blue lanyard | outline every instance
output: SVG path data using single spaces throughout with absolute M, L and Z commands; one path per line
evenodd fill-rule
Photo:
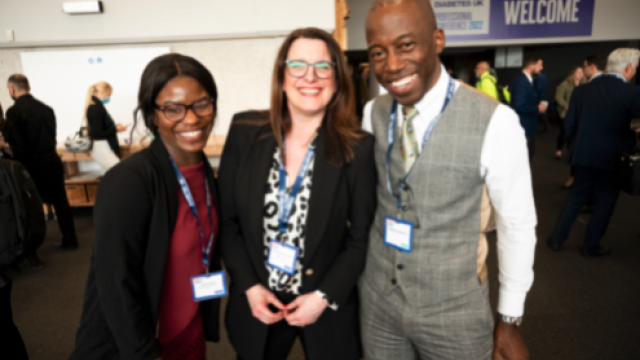
M 286 192 L 287 176 L 286 170 L 283 164 L 282 157 L 284 154 L 278 159 L 279 163 L 279 215 L 278 219 L 279 223 L 279 233 L 284 235 L 287 231 L 287 226 L 289 217 L 296 197 L 300 189 L 305 176 L 309 168 L 315 152 L 314 138 L 309 146 L 295 182 L 289 194 Z M 285 149 L 284 138 L 283 139 L 283 150 Z
M 390 170 L 390 162 L 392 150 L 394 144 L 397 115 L 397 101 L 394 99 L 392 104 L 388 132 L 388 148 L 386 160 L 386 167 L 388 191 L 397 199 L 397 208 L 400 209 L 401 207 L 400 191 L 403 184 L 409 176 L 415 165 L 415 162 L 402 181 L 399 182 L 398 187 L 398 193 L 396 194 L 393 190 L 391 183 Z M 455 88 L 455 84 L 452 78 L 450 76 L 446 97 L 442 108 L 440 112 L 429 125 L 423 136 L 422 144 L 422 148 L 424 151 L 425 146 L 442 114 L 445 110 L 454 94 Z
M 196 205 L 188 184 L 184 176 L 179 169 L 174 160 L 170 158 L 173 167 L 175 172 L 183 195 L 191 211 L 195 217 L 197 222 L 203 253 L 203 264 L 208 274 L 209 270 L 209 256 L 213 244 L 214 236 L 214 229 L 212 217 L 212 211 L 211 196 L 206 169 L 203 167 L 205 183 L 206 196 L 208 215 L 211 231 L 211 235 L 207 246 L 204 245 L 204 233 L 200 221 Z

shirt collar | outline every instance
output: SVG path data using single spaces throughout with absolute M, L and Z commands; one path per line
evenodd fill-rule
M 530 75 L 524 71 L 523 70 L 523 74 L 525 74 L 525 75 L 531 84 L 532 82 L 533 84 L 533 79 L 531 75 Z
M 446 69 L 441 65 L 440 75 L 434 87 L 424 95 L 422 99 L 415 104 L 419 114 L 428 114 L 430 109 L 434 104 L 438 104 L 439 107 L 441 107 L 446 97 L 447 89 L 448 82 L 450 77 L 446 71 Z
M 597 72 L 596 74 L 589 79 L 589 83 L 590 82 L 596 78 L 604 74 L 601 72 Z

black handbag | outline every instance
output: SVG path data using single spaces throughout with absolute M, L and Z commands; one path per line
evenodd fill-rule
M 619 179 L 620 179 L 621 189 L 625 192 L 632 195 L 636 195 L 640 194 L 640 142 L 639 140 L 635 148 L 624 152 L 618 165 Z

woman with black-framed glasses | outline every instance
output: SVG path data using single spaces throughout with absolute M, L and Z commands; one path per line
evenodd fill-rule
M 355 98 L 346 63 L 338 45 L 328 33 L 313 27 L 294 31 L 284 42 L 277 56 L 274 69 L 270 113 L 265 116 L 257 112 L 237 114 L 230 129 L 221 161 L 219 180 L 221 189 L 222 223 L 221 246 L 226 267 L 230 272 L 231 283 L 226 322 L 229 337 L 241 360 L 285 360 L 296 338 L 300 338 L 308 360 L 355 360 L 361 357 L 356 282 L 364 268 L 369 229 L 373 219 L 376 197 L 376 173 L 373 157 L 373 138 L 360 130 L 355 113 Z
M 137 111 L 156 138 L 150 147 L 124 160 L 110 170 L 100 182 L 94 211 L 95 241 L 81 322 L 71 360 L 122 359 L 205 360 L 205 341 L 219 340 L 219 297 L 226 295 L 226 287 L 218 250 L 218 198 L 217 183 L 203 150 L 213 126 L 216 113 L 217 89 L 211 73 L 195 59 L 177 54 L 168 54 L 154 59 L 144 71 L 139 92 Z

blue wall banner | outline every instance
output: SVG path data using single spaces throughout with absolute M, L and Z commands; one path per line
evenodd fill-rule
M 540 38 L 584 36 L 591 36 L 593 23 L 595 0 L 431 0 L 437 18 L 438 24 L 445 32 L 448 42 L 480 40 Z

